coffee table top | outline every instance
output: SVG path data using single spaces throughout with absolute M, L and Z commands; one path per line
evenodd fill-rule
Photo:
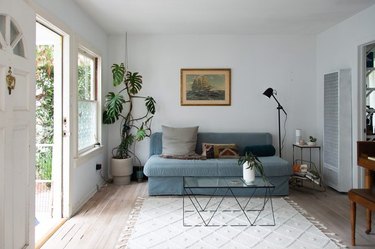
M 195 177 L 184 177 L 184 188 L 275 188 L 268 180 L 261 177 L 256 177 L 255 181 L 251 183 L 245 183 L 242 177 L 199 177 L 193 176 Z

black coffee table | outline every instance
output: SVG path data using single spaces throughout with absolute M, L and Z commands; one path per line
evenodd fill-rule
M 224 226 L 215 224 L 211 225 L 212 218 L 218 213 L 223 212 L 242 212 L 245 218 L 246 216 L 245 224 L 229 225 L 232 226 L 251 226 L 258 225 L 256 223 L 260 215 L 265 209 L 267 203 L 270 203 L 270 206 L 273 222 L 272 224 L 262 224 L 265 226 L 275 226 L 275 220 L 272 201 L 272 193 L 275 187 L 266 178 L 256 177 L 255 181 L 250 184 L 245 183 L 242 177 L 184 177 L 183 180 L 184 188 L 183 203 L 183 226 Z M 186 213 L 197 212 L 203 223 L 202 224 L 189 225 L 185 223 L 185 219 Z M 225 209 L 218 212 L 219 209 L 226 198 L 233 198 L 236 204 L 236 208 Z M 239 198 L 238 189 L 249 189 L 250 196 L 246 196 L 245 203 L 240 203 Z M 264 199 L 258 207 L 254 208 L 251 204 L 254 199 L 254 196 L 259 194 L 261 189 L 262 193 L 260 197 Z M 206 193 L 210 191 L 211 195 L 200 195 L 198 191 L 204 189 Z M 186 207 L 190 202 L 195 209 L 190 210 L 186 210 Z M 248 214 L 251 212 L 255 212 L 255 218 L 251 219 Z M 206 217 L 203 216 L 204 213 Z

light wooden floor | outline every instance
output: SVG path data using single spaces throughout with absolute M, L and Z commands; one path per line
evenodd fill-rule
M 66 222 L 45 245 L 43 248 L 59 249 L 61 248 L 78 249 L 107 249 L 111 249 L 115 247 L 117 240 L 138 196 L 147 196 L 147 182 L 139 183 L 133 183 L 127 186 L 121 186 L 109 185 L 105 186 L 89 200 L 78 214 Z M 295 201 L 311 215 L 323 223 L 332 232 L 336 233 L 348 247 L 351 243 L 350 238 L 349 203 L 346 194 L 340 194 L 329 188 L 326 192 L 319 192 L 303 188 L 292 188 L 290 194 L 290 198 Z M 365 249 L 375 248 L 375 224 L 371 235 L 366 235 L 364 231 L 365 225 L 364 208 L 357 206 L 357 248 Z
M 118 186 L 111 184 L 105 186 L 90 199 L 83 207 L 77 215 L 67 221 L 51 238 L 42 248 L 57 249 L 63 248 L 78 249 L 111 249 L 115 247 L 118 238 L 122 230 L 138 196 L 143 196 L 147 195 L 147 182 L 139 183 L 135 183 L 125 186 Z
M 308 214 L 314 217 L 327 227 L 329 231 L 334 233 L 350 248 L 366 249 L 375 248 L 375 216 L 373 212 L 373 230 L 370 235 L 365 234 L 365 209 L 357 204 L 357 218 L 356 247 L 351 247 L 350 205 L 347 194 L 337 192 L 329 187 L 325 192 L 320 192 L 306 188 L 292 187 L 290 193 L 290 198 L 296 202 L 308 212 Z

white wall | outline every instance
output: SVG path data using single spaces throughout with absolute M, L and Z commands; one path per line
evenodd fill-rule
M 278 93 L 277 97 L 287 112 L 288 118 L 286 129 L 287 135 L 284 152 L 285 157 L 291 161 L 292 144 L 295 140 L 295 128 L 302 128 L 305 138 L 309 135 L 317 136 L 316 107 L 316 49 L 315 44 L 316 40 L 314 36 L 258 36 L 200 35 L 128 35 L 129 67 L 130 71 L 139 71 L 143 76 L 144 86 L 143 95 L 152 95 L 157 100 L 157 111 L 153 124 L 153 131 L 161 131 L 161 125 L 180 126 L 186 126 L 199 125 L 199 131 L 224 132 L 272 132 L 275 147 L 277 147 L 277 103 L 272 99 L 266 98 L 262 93 L 269 87 L 276 89 Z M 232 106 L 180 106 L 180 68 L 232 68 Z M 109 46 L 113 52 L 109 51 L 110 63 L 118 63 L 124 61 L 124 37 L 112 36 L 109 40 Z M 137 153 L 144 163 L 148 157 L 148 149 L 149 141 L 140 143 Z M 118 128 L 112 126 L 109 137 L 109 149 L 118 144 Z
M 102 73 L 103 89 L 103 95 L 107 92 L 108 63 L 107 48 L 107 34 L 86 14 L 79 7 L 73 0 L 35 0 L 36 4 L 37 12 L 45 13 L 43 17 L 47 19 L 57 26 L 62 25 L 69 30 L 68 33 L 72 38 L 73 42 L 81 41 L 96 53 L 100 55 L 102 59 L 103 75 Z M 107 170 L 107 152 L 106 148 L 107 140 L 107 128 L 103 126 L 102 137 L 102 141 L 105 148 L 102 153 L 97 153 L 88 160 L 77 160 L 72 157 L 76 153 L 71 150 L 70 169 L 70 212 L 76 212 L 91 196 L 97 190 L 97 185 L 102 184 L 102 180 L 98 171 L 95 170 L 96 163 L 101 163 L 105 173 Z M 76 137 L 72 134 L 71 139 L 73 145 L 76 143 Z M 73 81 L 70 89 L 75 89 L 76 85 Z M 77 49 L 77 44 L 72 44 L 72 49 Z M 72 120 L 77 120 L 77 117 L 71 116 Z M 76 105 L 71 105 L 71 108 L 76 108 Z M 76 95 L 71 93 L 73 98 Z M 74 100 L 70 103 L 76 103 Z M 72 147 L 74 151 L 75 146 Z M 73 54 L 76 54 L 76 50 Z
M 317 36 L 317 60 L 316 58 L 317 68 L 317 112 L 319 132 L 320 138 L 323 133 L 323 106 L 324 92 L 323 77 L 324 73 L 331 72 L 339 69 L 348 68 L 352 69 L 352 124 L 353 130 L 352 134 L 353 146 L 353 188 L 358 186 L 356 155 L 356 141 L 360 140 L 360 136 L 362 128 L 358 126 L 360 121 L 359 106 L 359 81 L 358 66 L 359 56 L 358 49 L 360 45 L 370 42 L 375 41 L 375 31 L 374 27 L 375 19 L 375 6 L 373 6 L 331 28 Z

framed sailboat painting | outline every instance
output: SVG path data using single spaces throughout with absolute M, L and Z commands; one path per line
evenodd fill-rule
M 180 96 L 180 101 L 182 106 L 226 106 L 231 105 L 231 69 L 192 69 L 181 69 Z

